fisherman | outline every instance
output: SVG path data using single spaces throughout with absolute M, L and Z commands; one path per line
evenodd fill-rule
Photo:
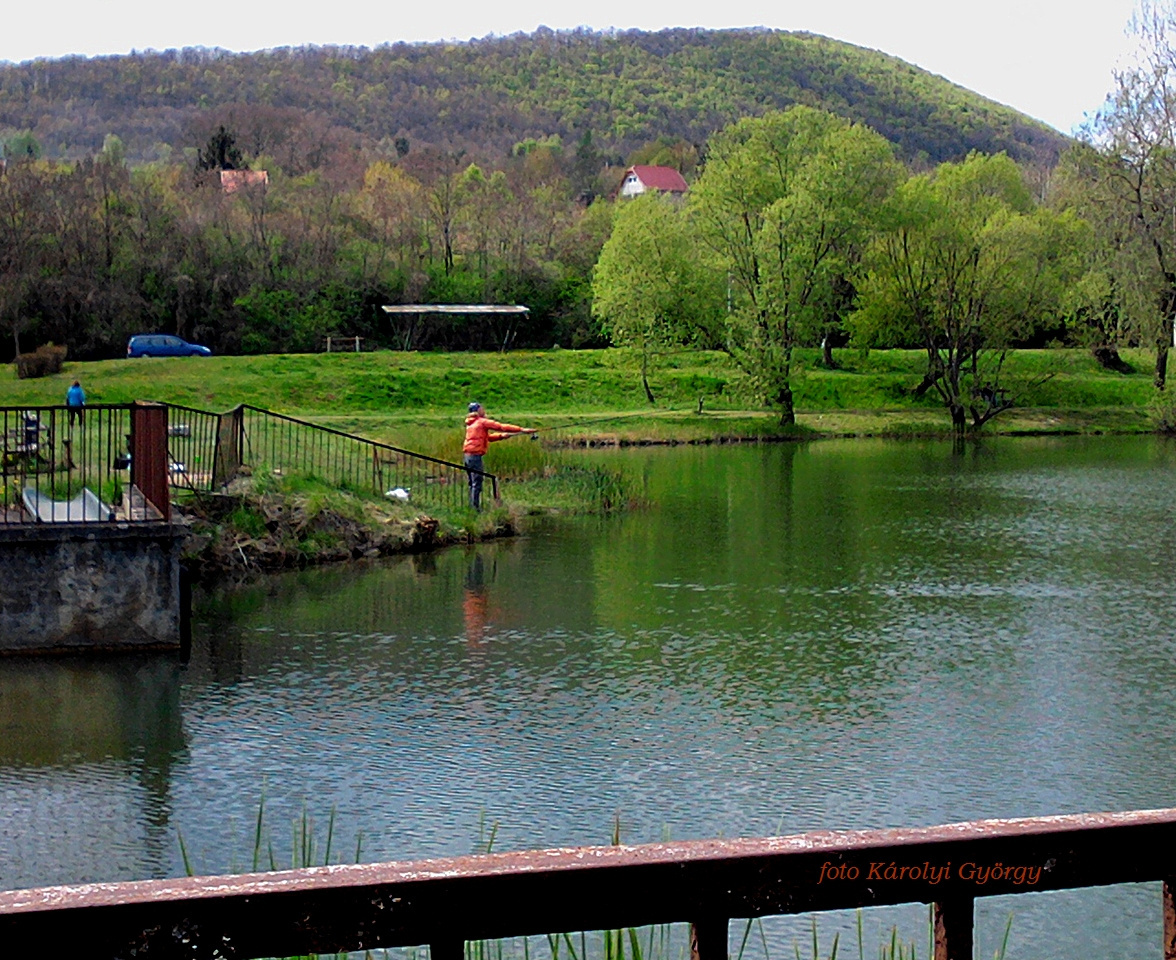
M 469 504 L 472 509 L 479 511 L 483 481 L 483 457 L 487 450 L 489 443 L 505 439 L 514 434 L 536 434 L 537 430 L 494 421 L 486 417 L 484 409 L 479 402 L 471 402 L 468 407 L 468 414 L 465 422 L 466 430 L 463 448 L 463 464 L 467 471 L 469 486 Z

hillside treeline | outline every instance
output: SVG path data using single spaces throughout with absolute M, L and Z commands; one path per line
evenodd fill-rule
M 579 204 L 571 183 L 576 161 L 539 146 L 490 171 L 457 154 L 419 150 L 395 163 L 341 164 L 293 176 L 267 157 L 252 158 L 252 165 L 269 179 L 231 192 L 222 186 L 219 165 L 203 170 L 179 163 L 129 167 L 116 138 L 109 138 L 103 151 L 78 163 L 12 158 L 0 175 L 0 333 L 0 357 L 50 341 L 66 345 L 75 359 L 118 356 L 130 335 L 147 331 L 173 332 L 225 352 L 314 351 L 330 333 L 367 337 L 369 345 L 407 349 L 601 344 L 600 334 L 589 313 L 588 283 L 595 258 L 609 230 L 610 204 Z M 528 319 L 503 325 L 492 319 L 391 318 L 378 306 L 400 302 L 522 303 L 532 308 Z M 227 154 L 248 165 L 231 143 Z
M 47 157 L 78 160 L 96 154 L 108 134 L 120 137 L 132 162 L 177 159 L 222 123 L 235 129 L 246 151 L 279 159 L 288 174 L 301 174 L 359 151 L 366 160 L 421 146 L 500 159 L 524 141 L 558 137 L 568 150 L 588 137 L 607 161 L 617 163 L 647 142 L 665 138 L 700 146 L 715 132 L 739 118 L 799 104 L 817 107 L 867 124 L 896 144 L 903 159 L 928 166 L 972 152 L 1007 152 L 1017 160 L 1052 165 L 1065 141 L 1056 131 L 891 56 L 818 36 L 774 31 L 681 29 L 603 33 L 581 30 L 471 40 L 467 43 L 394 44 L 369 48 L 312 47 L 239 54 L 201 48 L 0 65 L 0 140 L 19 138 L 22 146 Z

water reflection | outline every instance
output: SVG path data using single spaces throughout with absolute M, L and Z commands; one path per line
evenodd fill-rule
M 169 868 L 174 837 L 171 787 L 175 768 L 186 760 L 187 748 L 182 724 L 180 663 L 171 655 L 70 658 L 45 660 L 15 659 L 3 662 L 0 676 L 0 809 L 5 810 L 7 843 L 0 842 L 0 887 L 107 878 L 111 854 L 125 865 L 114 874 L 129 878 L 143 874 L 129 868 L 132 861 L 155 873 Z
M 359 567 L 298 573 L 199 598 L 192 661 L 138 687 L 98 664 L 92 686 L 54 676 L 59 668 L 0 664 L 0 801 L 20 819 L 19 835 L 0 834 L 0 882 L 19 883 L 179 872 L 178 850 L 146 834 L 161 821 L 182 829 L 202 870 L 246 865 L 259 798 L 265 796 L 278 863 L 289 857 L 289 823 L 305 806 L 322 821 L 334 806 L 343 847 L 362 832 L 365 860 L 463 853 L 475 847 L 480 822 L 499 820 L 498 848 L 607 841 L 618 812 L 628 841 L 848 827 L 928 824 L 961 819 L 1170 805 L 1174 791 L 1176 608 L 1169 581 L 1176 555 L 1169 496 L 1173 451 L 1151 439 L 1000 442 L 953 451 L 950 445 L 857 442 L 609 453 L 638 479 L 658 508 L 607 520 L 561 521 L 521 539 Z M 1063 943 L 1098 904 L 1137 902 L 1122 892 L 1047 912 L 1037 943 Z M 1151 941 L 1148 926 L 1108 927 L 1096 953 Z M 115 827 L 94 825 L 94 809 L 113 810 Z

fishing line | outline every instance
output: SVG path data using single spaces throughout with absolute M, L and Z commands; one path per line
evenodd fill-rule
M 537 428 L 537 433 L 529 435 L 534 439 L 538 439 L 538 434 L 569 429 L 573 427 L 593 425 L 650 416 L 652 412 L 640 412 L 628 414 L 584 420 L 572 420 L 553 426 L 545 426 Z M 671 409 L 657 412 L 671 414 L 683 411 Z M 511 434 L 507 439 L 524 434 Z

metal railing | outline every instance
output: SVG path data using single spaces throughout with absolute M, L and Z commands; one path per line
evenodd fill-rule
M 83 523 L 154 519 L 139 499 L 138 510 L 129 494 L 132 486 L 131 467 L 132 405 L 90 405 L 79 411 L 62 406 L 0 407 L 0 527 L 41 522 L 74 522 Z
M 246 404 L 222 415 L 178 404 L 136 404 L 88 405 L 80 411 L 63 406 L 0 407 L 0 527 L 50 522 L 122 522 L 166 519 L 170 490 L 216 491 L 243 473 L 312 478 L 334 487 L 403 500 L 430 507 L 460 508 L 467 503 L 469 473 L 464 466 Z M 499 497 L 497 476 L 481 474 L 494 501 Z
M 0 941 L 14 956 L 75 955 L 91 958 L 252 958 L 429 944 L 430 960 L 461 960 L 467 941 L 690 922 L 693 960 L 727 960 L 731 919 L 918 902 L 933 903 L 935 960 L 972 960 L 974 899 L 980 897 L 1162 880 L 1156 920 L 1162 920 L 1164 960 L 1176 958 L 1175 868 L 1176 808 L 1152 811 L 967 822 L 926 828 L 812 833 L 790 837 L 545 850 L 415 862 L 321 867 L 262 874 L 53 887 L 0 893 Z
M 201 490 L 219 490 L 241 472 L 280 477 L 295 476 L 319 480 L 332 487 L 406 500 L 425 506 L 459 508 L 468 502 L 468 471 L 461 465 L 249 405 L 221 414 L 170 404 L 169 443 L 172 485 Z M 490 494 L 497 501 L 499 494 L 496 475 L 482 473 Z
M 223 416 L 206 410 L 167 403 L 168 417 L 167 442 L 170 486 L 204 492 L 219 489 L 232 479 L 218 462 Z M 222 468 L 219 476 L 218 467 Z

